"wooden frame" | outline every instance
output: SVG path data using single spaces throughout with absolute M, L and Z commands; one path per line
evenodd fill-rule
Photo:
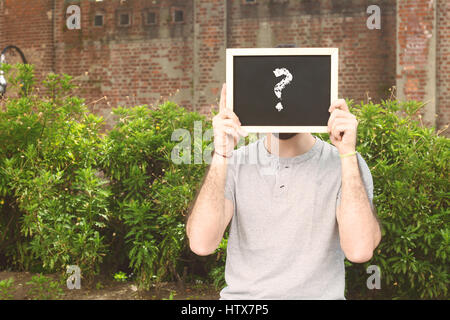
M 271 56 L 294 55 L 327 55 L 331 57 L 331 72 L 330 95 L 330 104 L 338 98 L 338 48 L 243 48 L 241 49 L 226 49 L 226 81 L 227 85 L 226 100 L 226 107 L 233 110 L 233 76 L 234 56 Z M 280 132 L 284 133 L 301 132 L 327 133 L 327 126 L 242 126 L 247 132 L 276 133 Z

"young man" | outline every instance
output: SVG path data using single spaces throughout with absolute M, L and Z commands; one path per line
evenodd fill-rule
M 210 167 L 187 222 L 187 233 L 192 251 L 199 255 L 211 255 L 218 246 L 230 221 L 225 278 L 228 285 L 221 292 L 221 299 L 344 299 L 345 276 L 344 257 L 355 263 L 362 263 L 371 259 L 374 250 L 380 242 L 381 231 L 372 206 L 373 188 L 371 173 L 363 158 L 356 151 L 357 118 L 350 113 L 344 100 L 335 101 L 329 108 L 328 132 L 333 146 L 308 133 L 292 134 L 270 134 L 250 145 L 234 150 L 241 136 L 247 136 L 236 115 L 225 107 L 225 83 L 221 93 L 219 113 L 213 120 L 215 150 Z

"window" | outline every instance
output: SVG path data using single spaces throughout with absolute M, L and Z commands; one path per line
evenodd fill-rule
M 122 12 L 118 14 L 118 20 L 119 26 L 130 26 L 131 24 L 131 14 L 128 12 Z
M 184 10 L 179 8 L 172 8 L 172 22 L 175 23 L 183 23 L 184 21 Z
M 96 14 L 94 18 L 94 26 L 100 27 L 104 25 L 104 15 L 102 14 Z
M 153 25 L 157 24 L 157 19 L 156 12 L 154 11 L 148 11 L 144 13 L 145 24 L 148 25 Z
M 256 0 L 243 0 L 243 4 L 256 4 Z
M 123 25 L 129 25 L 129 15 L 127 14 L 121 14 L 120 17 L 120 24 Z

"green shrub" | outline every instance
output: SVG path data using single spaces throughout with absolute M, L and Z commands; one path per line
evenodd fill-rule
M 9 279 L 1 280 L 0 283 L 0 300 L 10 300 L 14 298 L 13 294 L 12 294 L 14 282 L 14 279 L 12 278 L 7 278 Z
M 174 148 L 180 146 L 179 135 L 172 136 L 175 129 L 186 129 L 193 138 L 195 123 L 202 123 L 203 130 L 211 128 L 211 123 L 197 113 L 188 112 L 169 101 L 157 107 L 140 106 L 114 109 L 118 121 L 111 131 L 102 136 L 102 118 L 89 114 L 83 100 L 70 95 L 73 86 L 71 76 L 50 74 L 43 83 L 46 93 L 36 91 L 31 65 L 17 65 L 17 73 L 12 77 L 10 65 L 2 65 L 9 78 L 9 90 L 16 90 L 17 94 L 0 102 L 0 268 L 65 272 L 67 265 L 79 265 L 84 279 L 112 267 L 112 273 L 129 268 L 142 288 L 148 288 L 152 282 L 171 280 L 186 280 L 186 267 L 192 274 L 201 267 L 219 290 L 224 286 L 226 238 L 214 255 L 208 258 L 195 256 L 190 252 L 185 235 L 186 214 L 205 172 L 205 164 L 193 164 L 192 150 L 209 152 L 206 138 L 188 142 L 189 149 L 181 150 L 180 155 L 185 161 L 171 161 Z M 374 203 L 383 228 L 383 239 L 370 262 L 360 265 L 347 262 L 347 298 L 448 298 L 449 208 L 448 176 L 449 140 L 436 134 L 434 128 L 426 128 L 414 117 L 423 105 L 416 102 L 401 103 L 389 100 L 378 104 L 362 104 L 349 107 L 359 120 L 357 149 L 369 165 L 374 180 Z M 372 264 L 381 267 L 382 290 L 368 290 L 366 267 Z M 320 138 L 329 142 L 328 135 L 322 134 Z
M 32 278 L 29 282 L 25 283 L 30 286 L 29 291 L 28 289 L 27 295 L 33 300 L 58 300 L 62 298 L 64 293 L 60 285 L 57 281 L 53 281 L 49 278 L 40 274 L 32 277 Z
M 108 204 L 109 192 L 104 180 L 97 175 L 97 160 L 102 140 L 99 132 L 102 123 L 101 119 L 89 113 L 82 99 L 70 96 L 70 90 L 74 88 L 70 76 L 49 74 L 43 83 L 49 96 L 40 96 L 33 88 L 32 65 L 18 65 L 19 77 L 27 89 L 27 94 L 5 99 L 0 110 L 0 198 L 4 204 L 0 206 L 0 251 L 4 265 L 14 266 L 18 269 L 27 270 L 35 268 L 46 272 L 59 271 L 64 272 L 67 265 L 79 265 L 84 276 L 88 277 L 97 272 L 106 250 L 100 231 L 104 227 L 109 215 Z M 15 79 L 9 83 L 17 83 Z
M 397 101 L 389 100 L 378 104 L 368 103 L 354 106 L 349 102 L 351 112 L 356 115 L 359 121 L 357 143 L 357 148 L 370 168 L 374 184 L 374 204 L 382 226 L 382 240 L 370 262 L 363 264 L 353 264 L 346 260 L 346 297 L 352 299 L 417 299 L 448 298 L 448 289 L 449 281 L 448 270 L 450 251 L 449 216 L 449 192 L 448 159 L 450 159 L 450 140 L 437 134 L 434 128 L 424 127 L 416 116 L 424 104 L 412 101 L 401 103 Z M 222 242 L 216 253 L 219 258 L 217 265 L 212 267 L 209 275 L 218 290 L 225 286 L 224 273 L 226 242 Z M 379 265 L 381 272 L 381 290 L 369 290 L 365 284 L 369 276 L 366 272 L 368 265 Z M 331 144 L 328 134 L 317 134 L 320 138 Z
M 115 281 L 122 282 L 126 282 L 128 279 L 127 274 L 121 271 L 116 273 L 115 273 L 113 278 L 114 278 Z
M 209 272 L 209 276 L 216 290 L 221 290 L 226 286 L 225 275 L 226 251 L 228 239 L 228 233 L 226 233 L 215 253 L 216 257 L 215 261 L 216 263 L 211 267 L 211 271 Z
M 172 140 L 172 134 L 175 129 L 187 129 L 193 136 L 194 122 L 203 123 L 203 128 L 208 128 L 203 117 L 196 113 L 188 112 L 172 103 L 168 102 L 154 109 L 145 106 L 131 108 L 118 108 L 113 111 L 119 118 L 116 125 L 105 139 L 102 165 L 106 176 L 110 178 L 112 194 L 111 206 L 117 220 L 124 223 L 116 223 L 117 228 L 114 233 L 118 235 L 122 233 L 126 242 L 125 253 L 129 259 L 129 265 L 134 272 L 140 285 L 147 288 L 152 281 L 159 281 L 163 279 L 180 280 L 180 273 L 185 263 L 179 259 L 189 251 L 185 237 L 185 217 L 189 206 L 205 170 L 205 164 L 175 164 L 171 158 L 173 148 L 181 142 Z M 197 141 L 197 149 L 202 150 L 207 147 L 205 141 Z
M 189 112 L 169 102 L 155 108 L 140 106 L 129 109 L 119 107 L 113 111 L 118 117 L 116 126 L 104 136 L 100 132 L 103 120 L 89 113 L 83 100 L 70 95 L 74 86 L 70 76 L 50 74 L 43 83 L 45 91 L 35 91 L 32 66 L 19 64 L 15 75 L 9 74 L 10 66 L 3 66 L 9 77 L 10 90 L 14 91 L 14 84 L 27 90 L 17 90 L 17 94 L 2 101 L 0 112 L 0 243 L 1 267 L 12 267 L 16 269 L 50 272 L 59 271 L 64 273 L 67 265 L 78 265 L 85 279 L 113 265 L 115 273 L 125 262 L 133 271 L 142 287 L 148 287 L 150 282 L 164 279 L 181 280 L 180 275 L 192 260 L 185 238 L 185 215 L 205 170 L 205 165 L 173 162 L 171 158 L 172 149 L 181 142 L 171 137 L 175 129 L 185 129 L 192 134 L 195 122 L 208 129 L 211 124 L 198 114 Z M 192 147 L 202 153 L 208 141 L 196 139 Z M 179 153 L 184 157 L 192 153 L 190 148 Z
M 359 120 L 357 149 L 366 161 L 371 171 L 374 184 L 374 202 L 382 227 L 382 240 L 370 262 L 360 265 L 347 262 L 347 297 L 354 298 L 416 299 L 447 298 L 449 281 L 448 270 L 450 252 L 449 213 L 449 187 L 448 164 L 450 157 L 450 140 L 436 134 L 435 129 L 422 126 L 420 117 L 416 116 L 424 104 L 412 101 L 404 103 L 389 100 L 378 104 L 361 104 L 350 108 Z M 366 286 L 366 280 L 370 275 L 365 272 L 368 265 L 379 265 L 381 272 L 381 290 L 369 290 Z M 328 139 L 328 135 L 322 135 L 323 139 Z

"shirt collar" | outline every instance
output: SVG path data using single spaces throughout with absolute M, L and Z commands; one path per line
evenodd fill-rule
M 285 164 L 297 164 L 306 161 L 312 157 L 316 154 L 320 153 L 322 146 L 323 141 L 319 137 L 315 136 L 315 142 L 311 149 L 304 153 L 300 155 L 294 157 L 288 158 L 283 158 L 276 155 L 271 154 L 265 147 L 265 142 L 267 137 L 266 134 L 263 138 L 259 139 L 257 147 L 259 156 L 263 163 L 274 162 Z

